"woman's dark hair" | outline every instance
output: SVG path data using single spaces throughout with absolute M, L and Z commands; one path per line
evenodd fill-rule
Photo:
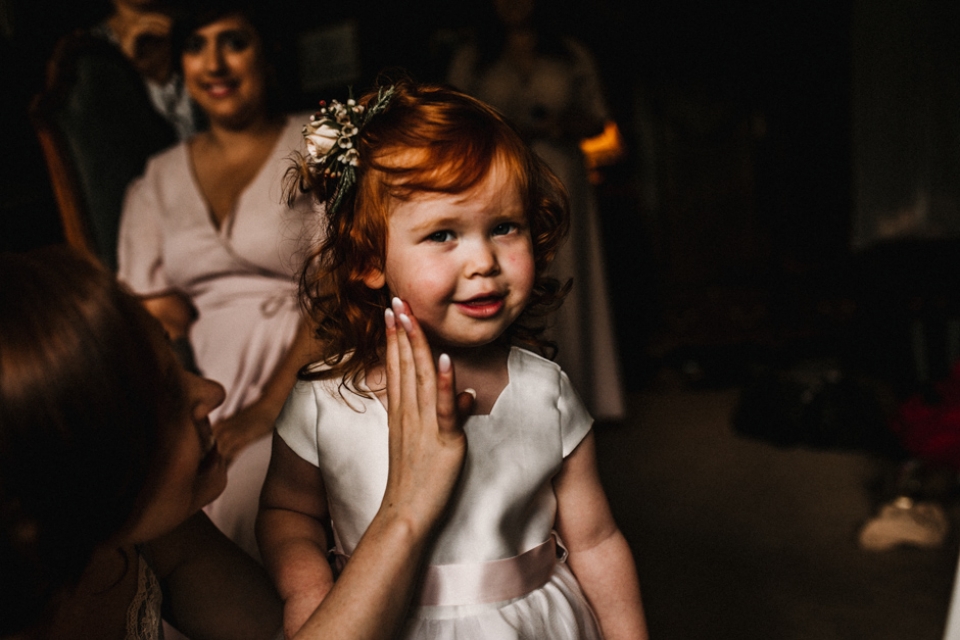
M 295 86 L 296 61 L 284 43 L 293 37 L 293 25 L 287 23 L 289 12 L 268 6 L 264 0 L 197 0 L 189 3 L 183 3 L 176 13 L 171 36 L 173 53 L 178 69 L 190 36 L 196 31 L 219 20 L 232 16 L 240 16 L 248 21 L 260 37 L 268 75 L 267 107 L 270 114 L 278 114 L 286 110 L 290 101 L 285 88 Z
M 0 597 L 6 613 L 0 617 L 0 637 L 33 625 L 57 591 L 78 581 L 94 550 L 129 526 L 152 495 L 151 483 L 162 456 L 165 429 L 184 408 L 180 375 L 161 359 L 162 336 L 138 301 L 122 290 L 110 273 L 70 250 L 58 248 L 20 254 L 0 254 L 0 423 Z

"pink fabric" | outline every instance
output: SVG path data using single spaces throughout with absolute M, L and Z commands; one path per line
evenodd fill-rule
M 508 600 L 522 596 L 540 587 L 548 581 L 557 560 L 555 539 L 551 536 L 547 541 L 515 557 L 478 564 L 431 565 L 425 570 L 420 602 L 422 606 L 481 604 Z
M 543 586 L 550 578 L 557 560 L 557 546 L 555 537 L 551 536 L 547 541 L 517 556 L 489 562 L 439 565 L 431 565 L 426 568 L 422 580 L 420 606 L 447 606 L 481 604 L 505 601 L 521 597 Z M 350 557 L 336 551 L 337 568 L 341 571 Z

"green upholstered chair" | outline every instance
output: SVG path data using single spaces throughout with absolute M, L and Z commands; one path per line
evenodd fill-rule
M 115 46 L 100 38 L 80 32 L 61 38 L 48 64 L 46 87 L 31 105 L 31 118 L 46 160 L 68 243 L 97 258 L 108 268 L 115 270 L 118 225 L 125 191 L 130 181 L 141 174 L 148 157 L 174 143 L 176 138 L 173 128 L 152 106 L 141 78 Z

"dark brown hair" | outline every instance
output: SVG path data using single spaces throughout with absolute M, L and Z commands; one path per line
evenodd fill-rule
M 394 94 L 385 110 L 370 119 L 359 133 L 356 146 L 361 161 L 356 170 L 356 187 L 345 196 L 337 211 L 328 216 L 325 238 L 316 250 L 301 279 L 301 298 L 305 308 L 318 325 L 317 334 L 328 370 L 320 374 L 303 372 L 304 377 L 338 377 L 356 382 L 364 369 L 377 363 L 386 340 L 383 313 L 390 295 L 386 288 L 371 291 L 362 279 L 372 269 L 384 268 L 390 201 L 405 200 L 420 192 L 459 194 L 482 182 L 495 162 L 503 162 L 515 181 L 531 230 L 536 278 L 533 291 L 525 310 L 503 337 L 552 355 L 553 345 L 542 338 L 544 315 L 558 307 L 568 288 L 545 273 L 568 229 L 567 195 L 558 179 L 521 139 L 515 128 L 491 107 L 459 91 L 441 86 L 418 84 L 405 80 L 393 84 Z M 300 169 L 301 189 L 313 191 L 320 200 L 330 203 L 337 185 L 314 178 L 304 163 Z M 366 94 L 357 102 L 368 107 L 377 100 L 379 88 Z
M 138 301 L 120 289 L 111 273 L 67 249 L 47 249 L 31 253 L 0 255 L 0 425 L 0 600 L 11 615 L 2 615 L 1 636 L 35 622 L 43 608 L 58 590 L 78 580 L 94 549 L 125 529 L 151 497 L 151 483 L 166 448 L 163 430 L 185 406 L 181 380 L 160 358 L 161 335 Z
M 286 14 L 269 5 L 263 0 L 194 0 L 181 4 L 176 12 L 171 35 L 171 45 L 177 69 L 182 72 L 182 58 L 190 38 L 195 32 L 218 21 L 235 16 L 245 19 L 257 34 L 261 44 L 261 52 L 266 75 L 266 110 L 271 115 L 283 114 L 291 105 L 292 97 L 287 88 L 296 84 L 297 80 L 293 75 L 295 60 L 291 59 L 292 53 L 284 44 L 289 37 L 292 24 Z

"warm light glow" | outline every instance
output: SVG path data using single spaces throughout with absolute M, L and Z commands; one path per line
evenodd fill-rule
M 596 136 L 580 140 L 580 147 L 584 155 L 587 167 L 591 170 L 616 163 L 625 155 L 625 145 L 617 124 L 612 120 L 608 120 L 605 124 L 604 131 Z

